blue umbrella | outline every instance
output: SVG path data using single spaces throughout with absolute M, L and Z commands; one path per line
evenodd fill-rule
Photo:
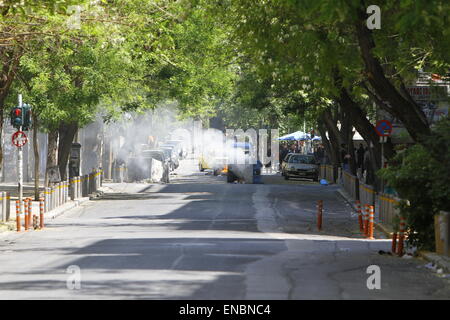
M 296 131 L 298 132 L 291 133 L 278 138 L 278 140 L 311 140 L 310 135 L 301 131 Z

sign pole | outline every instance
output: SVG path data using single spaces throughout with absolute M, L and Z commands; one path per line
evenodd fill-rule
M 380 138 L 381 150 L 381 169 L 385 168 L 384 167 L 384 145 L 387 141 L 387 137 L 391 135 L 393 128 L 392 124 L 387 120 L 379 120 L 376 125 L 375 128 L 376 133 L 378 134 Z M 384 190 L 384 182 L 382 178 L 380 181 L 381 186 L 380 186 L 382 193 Z
M 23 202 L 23 151 L 22 146 L 18 146 L 18 178 L 19 198 L 19 215 L 22 216 L 23 210 L 23 206 L 22 208 Z M 19 93 L 18 98 L 19 106 L 22 107 L 22 95 L 20 94 Z M 18 131 L 22 131 L 22 127 L 20 127 Z
M 385 168 L 384 167 L 384 141 L 385 137 L 383 136 L 380 137 L 381 149 L 381 169 Z M 380 179 L 381 185 L 381 192 L 384 192 L 384 182 L 382 178 Z

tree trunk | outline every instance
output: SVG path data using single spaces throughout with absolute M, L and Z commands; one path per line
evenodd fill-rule
M 0 106 L 0 165 L 1 177 L 1 181 L 5 181 L 5 175 L 3 163 L 3 131 L 4 115 L 2 111 L 4 107 Z
M 348 152 L 351 156 L 351 158 L 349 160 L 350 171 L 352 175 L 357 175 L 357 169 L 356 154 L 353 141 L 354 132 L 355 131 L 351 130 L 348 139 Z
M 423 112 L 417 104 L 403 97 L 399 90 L 386 78 L 384 71 L 378 59 L 373 54 L 371 50 L 375 48 L 375 43 L 370 30 L 366 27 L 365 23 L 367 15 L 364 11 L 358 10 L 359 21 L 355 25 L 359 45 L 367 74 L 367 79 L 377 94 L 385 104 L 385 110 L 400 120 L 403 124 L 413 140 L 420 143 L 422 136 L 427 136 L 431 132 L 426 118 Z
M 341 141 L 345 146 L 345 152 L 350 155 L 350 159 L 348 159 L 348 163 L 351 174 L 356 175 L 356 164 L 354 152 L 353 139 L 354 132 L 353 131 L 353 120 L 350 114 L 341 106 L 341 110 L 339 110 L 339 117 L 341 125 L 340 132 Z M 343 160 L 341 154 L 341 162 Z
M 326 128 L 323 119 L 323 114 L 319 117 L 318 124 L 318 128 L 320 135 L 322 139 L 322 144 L 324 145 L 328 160 L 332 162 L 330 163 L 333 164 L 337 163 L 334 152 L 329 139 L 327 138 L 326 133 Z M 325 164 L 330 164 L 328 163 L 322 163 Z
M 323 122 L 328 132 L 331 147 L 333 156 L 332 157 L 334 166 L 340 166 L 341 162 L 340 156 L 340 152 L 339 148 L 340 144 L 339 131 L 334 120 L 333 121 L 331 113 L 329 110 L 325 110 L 322 116 Z
M 363 138 L 369 146 L 372 142 L 376 154 L 376 158 L 381 160 L 381 146 L 379 141 L 379 137 L 376 132 L 373 126 L 367 118 L 365 111 L 355 102 L 352 99 L 345 88 L 342 88 L 340 93 L 339 102 L 341 106 L 352 120 L 353 125 Z M 384 154 L 387 159 L 392 158 L 395 154 L 395 152 L 392 144 L 389 140 L 388 142 L 384 144 Z
M 36 113 L 32 113 L 33 121 L 33 140 L 34 162 L 34 187 L 35 201 L 39 201 L 39 180 L 40 174 L 39 176 L 40 166 L 39 146 L 38 137 L 38 121 Z
M 78 129 L 77 123 L 70 123 L 68 124 L 62 123 L 59 128 L 59 134 L 60 140 L 58 148 L 58 165 L 62 181 L 67 178 L 67 170 L 66 170 L 68 162 L 73 141 Z
M 46 168 L 45 181 L 45 187 L 49 187 L 49 179 L 48 174 L 49 168 L 51 168 L 57 166 L 58 146 L 58 130 L 54 129 L 55 130 L 51 130 L 48 134 L 48 139 L 47 160 Z

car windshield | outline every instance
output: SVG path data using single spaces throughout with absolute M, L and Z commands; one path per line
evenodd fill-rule
M 314 157 L 302 155 L 292 155 L 289 159 L 289 163 L 309 164 L 315 164 L 315 160 Z

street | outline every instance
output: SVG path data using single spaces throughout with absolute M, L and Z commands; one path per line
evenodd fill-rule
M 448 299 L 450 295 L 449 281 L 423 267 L 427 262 L 415 258 L 406 259 L 379 253 L 380 249 L 389 252 L 391 243 L 380 233 L 375 233 L 375 240 L 366 240 L 359 234 L 357 218 L 351 208 L 337 193 L 337 186 L 325 186 L 309 181 L 292 180 L 286 181 L 280 176 L 264 176 L 264 184 L 226 184 L 226 178 L 198 172 L 196 160 L 184 160 L 169 184 L 141 184 L 137 183 L 103 184 L 110 190 L 97 200 L 92 200 L 46 223 L 46 228 L 40 231 L 0 234 L 0 299 Z M 381 271 L 381 288 L 371 290 L 366 286 L 370 274 L 365 271 L 371 265 L 378 265 Z M 323 230 L 318 232 L 316 226 L 316 200 L 324 200 Z M 73 270 L 79 270 L 80 287 L 69 288 L 68 283 Z

